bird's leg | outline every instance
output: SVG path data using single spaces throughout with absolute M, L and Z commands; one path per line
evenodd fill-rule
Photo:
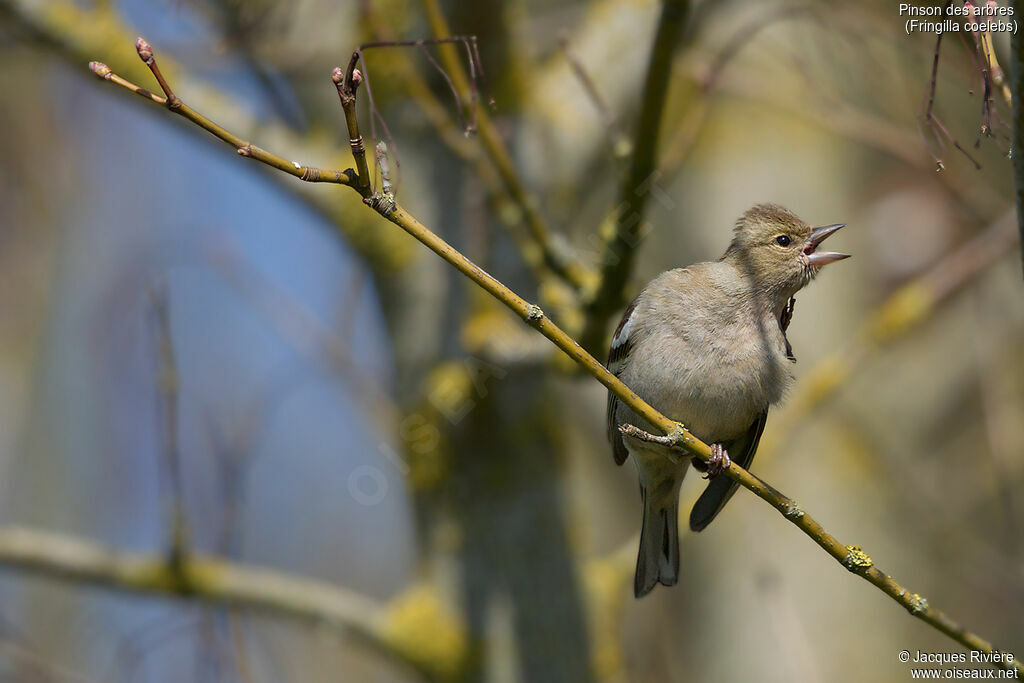
M 731 466 L 731 460 L 725 448 L 720 444 L 716 443 L 711 445 L 711 458 L 706 462 L 693 458 L 692 464 L 695 469 L 705 473 L 704 479 L 711 479 L 716 477 L 723 471 L 727 469 Z

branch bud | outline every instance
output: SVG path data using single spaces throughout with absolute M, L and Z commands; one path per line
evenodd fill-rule
M 104 63 L 96 61 L 90 61 L 89 66 L 90 70 L 94 72 L 97 76 L 109 81 L 113 71 Z
M 332 70 L 331 75 L 332 80 L 335 84 L 339 86 L 343 83 L 344 79 L 344 72 L 341 67 L 337 67 Z
M 144 38 L 139 37 L 136 42 L 136 49 L 140 58 L 146 63 L 149 64 L 153 61 L 153 51 L 151 46 Z
M 363 78 L 361 73 L 359 69 L 353 69 L 351 81 L 353 92 L 356 90 L 361 83 Z

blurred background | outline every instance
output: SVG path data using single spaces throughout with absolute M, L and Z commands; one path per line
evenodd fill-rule
M 707 532 L 683 532 L 681 585 L 633 600 L 632 579 L 641 512 L 634 469 L 614 467 L 605 437 L 605 390 L 497 303 L 342 187 L 307 183 L 253 163 L 191 124 L 89 73 L 92 58 L 149 89 L 156 85 L 133 50 L 136 35 L 147 37 L 179 97 L 245 139 L 302 164 L 350 167 L 345 124 L 329 74 L 363 42 L 429 38 L 443 12 L 453 34 L 478 36 L 480 108 L 451 94 L 451 58 L 467 71 L 465 50 L 374 48 L 365 54 L 375 107 L 359 94 L 363 133 L 388 131 L 398 198 L 413 215 L 577 335 L 584 325 L 579 296 L 543 267 L 530 235 L 531 205 L 553 234 L 553 250 L 589 272 L 601 265 L 602 238 L 637 141 L 635 123 L 660 5 L 653 0 L 497 0 L 493 2 L 192 0 L 100 1 L 0 0 L 0 153 L 0 532 L 19 525 L 159 558 L 181 536 L 187 550 L 322 581 L 359 600 L 373 643 L 355 629 L 15 571 L 0 559 L 0 679 L 15 681 L 731 681 L 906 681 L 899 650 L 957 652 L 961 648 L 846 571 L 760 500 L 742 490 Z M 1024 653 L 1024 420 L 1024 313 L 1004 96 L 997 86 L 984 108 L 985 43 L 966 33 L 942 40 L 932 118 L 926 116 L 936 35 L 910 34 L 894 3 L 750 2 L 694 2 L 673 50 L 662 129 L 639 131 L 658 140 L 642 245 L 625 300 L 661 270 L 721 256 L 737 216 L 756 202 L 781 202 L 813 225 L 846 222 L 832 248 L 854 254 L 801 293 L 790 333 L 798 381 L 785 405 L 772 411 L 753 472 L 796 499 L 842 542 L 861 545 L 883 570 L 1007 652 Z M 462 129 L 476 118 L 502 141 L 526 202 L 501 181 L 493 151 Z M 682 491 L 684 513 L 703 488 L 692 475 Z M 1006 35 L 996 35 L 989 51 L 1007 65 Z M 602 359 L 616 312 L 593 350 Z

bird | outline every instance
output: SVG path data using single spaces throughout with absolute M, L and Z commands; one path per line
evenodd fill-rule
M 656 410 L 685 425 L 690 432 L 713 447 L 710 461 L 674 457 L 661 446 L 621 434 L 620 427 L 629 424 L 646 431 L 657 430 L 609 392 L 607 407 L 608 434 L 616 464 L 621 465 L 632 455 L 638 474 L 644 511 L 633 591 L 637 598 L 649 593 L 657 583 L 674 586 L 679 576 L 678 512 L 680 488 L 690 463 L 710 481 L 690 512 L 689 527 L 699 532 L 709 525 L 736 491 L 737 483 L 719 474 L 734 462 L 744 468 L 750 467 L 766 422 L 769 407 L 780 402 L 794 378 L 792 367 L 796 360 L 786 334 L 795 304 L 795 294 L 810 282 L 824 265 L 850 257 L 844 253 L 818 251 L 819 244 L 846 224 L 835 224 L 813 228 L 785 207 L 771 203 L 754 205 L 737 220 L 730 244 L 721 259 L 669 270 L 652 279 L 626 308 L 611 341 L 607 368 Z

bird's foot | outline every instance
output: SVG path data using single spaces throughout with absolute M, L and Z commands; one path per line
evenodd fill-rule
M 712 479 L 731 466 L 731 460 L 725 448 L 720 444 L 711 444 L 711 458 L 706 462 L 693 458 L 693 464 L 694 468 L 705 473 L 703 479 Z

